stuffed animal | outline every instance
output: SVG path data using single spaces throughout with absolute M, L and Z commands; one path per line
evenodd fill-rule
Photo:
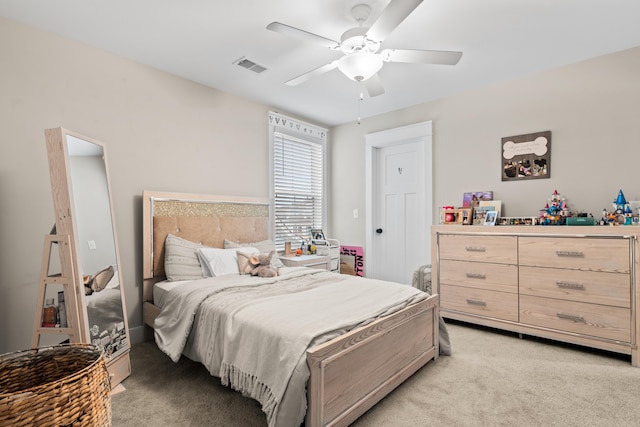
M 92 281 L 93 280 L 91 276 L 89 275 L 85 275 L 83 276 L 83 280 L 85 291 L 85 295 L 90 295 L 94 292 L 93 291 L 91 287 Z
M 250 268 L 250 273 L 252 276 L 267 277 L 274 277 L 278 275 L 276 268 L 271 265 L 271 260 L 274 254 L 275 254 L 275 250 L 273 250 L 268 253 L 256 253 L 252 255 L 249 260 Z

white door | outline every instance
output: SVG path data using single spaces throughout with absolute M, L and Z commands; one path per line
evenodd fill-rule
M 430 122 L 407 127 L 399 128 L 367 135 L 368 158 L 367 162 L 370 167 L 371 199 L 367 204 L 367 240 L 365 268 L 368 277 L 410 284 L 413 272 L 419 266 L 430 263 L 430 226 L 432 222 L 431 193 L 431 129 Z

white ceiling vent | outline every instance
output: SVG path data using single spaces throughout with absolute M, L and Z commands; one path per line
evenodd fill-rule
M 259 74 L 266 70 L 267 70 L 267 68 L 257 64 L 254 62 L 242 56 L 239 60 L 235 61 L 236 64 L 241 67 L 252 71 Z

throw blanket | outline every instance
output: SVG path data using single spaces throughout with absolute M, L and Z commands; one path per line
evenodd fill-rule
M 419 267 L 414 271 L 412 281 L 412 286 L 425 292 L 430 295 L 432 295 L 431 264 Z M 452 354 L 449 333 L 443 318 L 439 315 L 439 351 L 440 355 L 445 355 L 449 356 Z
M 408 286 L 375 280 L 308 269 L 280 269 L 288 274 L 266 279 L 243 276 L 225 276 L 187 283 L 172 290 L 167 296 L 166 304 L 156 321 L 156 342 L 174 361 L 178 360 L 189 339 L 191 352 L 197 353 L 203 364 L 224 383 L 259 401 L 271 427 L 278 425 L 279 406 L 296 367 L 305 361 L 307 348 L 382 316 L 396 311 L 427 297 L 425 293 Z M 189 337 L 197 311 L 198 319 L 196 331 Z M 307 399 L 303 392 L 299 399 Z

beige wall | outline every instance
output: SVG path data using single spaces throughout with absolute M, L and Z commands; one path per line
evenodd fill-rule
M 268 197 L 268 140 L 267 107 L 166 74 L 98 50 L 0 18 L 0 122 L 2 126 L 0 140 L 0 342 L 0 353 L 30 348 L 44 236 L 55 222 L 44 134 L 45 128 L 64 127 L 106 143 L 108 156 L 130 327 L 141 327 L 141 195 L 143 190 L 155 190 Z
M 628 200 L 640 200 L 640 179 L 637 174 L 640 155 L 640 47 L 625 51 L 413 107 L 365 120 L 359 125 L 352 123 L 332 128 L 332 155 L 330 159 L 333 169 L 331 232 L 344 244 L 365 246 L 364 134 L 428 120 L 433 122 L 433 146 L 434 208 L 445 205 L 461 206 L 463 192 L 494 190 L 494 198 L 502 201 L 505 216 L 533 216 L 544 206 L 555 188 L 566 197 L 570 208 L 593 213 L 598 219 L 603 208 L 610 208 L 621 187 Z M 552 130 L 551 177 L 547 179 L 513 182 L 501 182 L 501 137 Z M 354 207 L 361 212 L 359 219 L 353 219 Z

